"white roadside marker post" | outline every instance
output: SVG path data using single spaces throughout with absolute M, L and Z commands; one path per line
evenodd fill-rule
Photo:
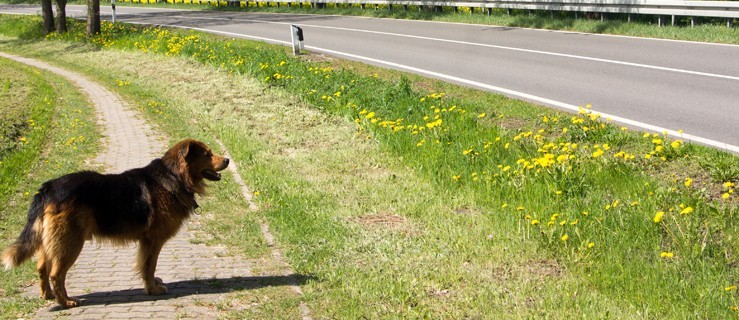
M 115 23 L 116 21 L 116 13 L 115 0 L 111 0 L 112 14 L 112 23 Z
M 302 28 L 293 25 L 290 26 L 291 30 L 291 37 L 294 55 L 299 55 L 301 49 L 305 49 L 304 48 L 303 40 L 304 42 L 303 32 Z

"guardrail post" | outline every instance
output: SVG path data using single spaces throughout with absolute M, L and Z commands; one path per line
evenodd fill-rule
M 662 16 L 660 15 L 658 15 L 658 26 L 661 27 L 662 27 L 663 22 L 662 21 Z
M 112 14 L 112 23 L 115 23 L 116 21 L 116 13 L 115 0 L 111 0 Z
M 492 15 L 492 13 L 493 9 L 491 8 L 486 8 L 487 14 L 488 16 Z
M 696 17 L 692 16 L 694 17 L 691 17 L 691 28 L 694 28 L 695 26 L 696 21 Z
M 627 22 L 630 23 L 631 23 L 632 17 L 633 16 L 629 13 L 627 16 Z
M 671 26 L 675 27 L 673 26 L 675 26 L 675 15 L 672 15 L 671 18 Z
M 733 27 L 733 23 L 734 19 L 732 18 L 728 18 L 727 21 L 727 28 L 731 28 Z

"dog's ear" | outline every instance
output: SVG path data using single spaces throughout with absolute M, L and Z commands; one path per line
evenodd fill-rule
M 192 158 L 196 152 L 197 146 L 193 141 L 188 139 L 189 140 L 184 140 L 178 143 L 166 152 L 162 159 L 164 163 L 184 184 L 187 191 L 194 192 L 196 188 L 192 177 L 190 171 L 188 157 Z
M 189 163 L 196 158 L 200 156 L 204 153 L 204 149 L 197 143 L 191 140 L 186 140 L 183 144 L 180 149 L 180 156 L 185 162 Z

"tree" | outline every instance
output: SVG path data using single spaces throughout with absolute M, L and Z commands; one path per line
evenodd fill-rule
M 87 0 L 87 5 L 88 9 L 87 12 L 87 19 L 86 36 L 89 38 L 95 35 L 100 33 L 101 29 L 100 14 L 100 0 Z
M 44 33 L 48 34 L 54 31 L 54 19 L 52 7 L 52 0 L 41 0 L 43 21 Z
M 67 32 L 67 28 L 66 9 L 67 0 L 56 0 L 57 14 L 57 20 L 56 29 L 58 33 L 63 33 Z M 43 0 L 46 1 L 51 1 L 49 0 Z

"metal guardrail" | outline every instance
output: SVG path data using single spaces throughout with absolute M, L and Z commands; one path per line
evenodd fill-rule
M 252 3 L 257 4 L 261 3 L 288 4 L 305 4 L 310 3 L 311 6 L 323 6 L 327 4 L 346 5 L 361 5 L 363 9 L 366 5 L 390 7 L 401 6 L 406 7 L 411 6 L 440 8 L 445 7 L 456 7 L 479 8 L 489 14 L 495 9 L 507 9 L 580 12 L 585 13 L 618 14 L 627 14 L 630 21 L 631 15 L 659 15 L 659 25 L 663 24 L 661 16 L 672 16 L 673 23 L 676 16 L 684 16 L 693 17 L 691 23 L 695 24 L 695 17 L 727 18 L 727 26 L 732 27 L 734 18 L 739 18 L 739 1 L 686 1 L 664 0 L 469 0 L 465 1 L 403 0 L 245 0 L 164 0 L 168 2 L 187 3 L 218 3 L 239 6 L 248 6 Z M 124 1 L 145 2 L 150 0 L 122 0 Z

